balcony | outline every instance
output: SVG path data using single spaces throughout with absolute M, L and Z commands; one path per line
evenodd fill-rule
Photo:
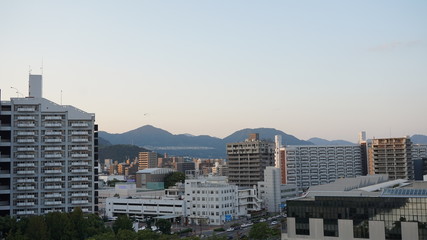
M 72 189 L 82 189 L 87 188 L 90 186 L 86 184 L 82 184 L 80 185 L 72 185 Z
M 34 210 L 30 210 L 26 211 L 25 210 L 23 211 L 17 211 L 17 215 L 33 215 L 35 213 Z
M 78 154 L 71 154 L 71 157 L 76 158 L 85 158 L 89 156 L 89 154 L 83 153 L 85 154 L 80 153 Z
M 72 162 L 71 165 L 74 166 L 87 166 L 90 164 L 87 162 Z
M 73 123 L 72 122 L 71 127 L 89 127 L 89 124 L 87 123 Z
M 56 205 L 60 205 L 63 203 L 60 201 L 45 201 L 45 205 L 48 206 Z
M 87 177 L 75 177 L 70 180 L 72 181 L 87 181 L 90 179 Z
M 50 122 L 44 124 L 45 127 L 62 127 L 62 123 L 61 122 L 57 122 L 53 123 L 55 122 L 49 123 Z
M 72 195 L 70 196 L 75 197 L 85 197 L 89 196 L 89 193 L 72 193 Z
M 59 131 L 47 131 L 46 130 L 45 135 L 50 136 L 56 136 L 64 134 L 63 133 Z
M 17 190 L 24 191 L 31 190 L 35 190 L 35 187 L 33 186 L 19 186 L 18 185 Z
M 35 148 L 33 147 L 19 147 L 18 146 L 17 151 L 35 151 Z
M 45 194 L 44 198 L 45 197 L 46 198 L 58 198 L 62 197 L 62 194 L 58 193 L 52 193 L 50 194 Z
M 44 173 L 47 174 L 58 174 L 62 173 L 62 170 L 45 170 Z
M 19 202 L 18 201 L 17 206 L 34 206 L 35 205 L 34 202 Z
M 31 159 L 35 158 L 35 155 L 33 154 L 18 154 L 17 157 L 19 159 Z
M 31 138 L 26 138 L 24 139 L 17 139 L 17 142 L 20 143 L 35 143 L 35 139 Z
M 25 195 L 17 195 L 17 199 L 34 199 L 35 197 L 35 195 L 29 195 L 23 194 Z
M 88 135 L 88 131 L 73 131 L 72 130 L 71 135 Z
M 45 158 L 62 158 L 62 154 L 58 153 L 53 153 L 55 154 L 45 154 Z
M 35 123 L 19 123 L 18 122 L 17 127 L 35 127 Z
M 61 167 L 62 165 L 62 163 L 60 162 L 47 162 L 43 165 L 49 167 Z
M 35 132 L 31 131 L 21 131 L 16 134 L 19 136 L 34 136 L 35 134 Z
M 35 164 L 33 163 L 19 163 L 18 162 L 17 167 L 35 167 Z
M 90 202 L 87 200 L 74 200 L 70 203 L 75 204 L 87 204 Z
M 87 173 L 90 171 L 87 169 L 72 169 L 71 172 L 74 173 Z
M 74 146 L 76 147 L 72 147 L 71 150 L 88 150 L 89 149 L 88 146 Z
M 60 178 L 45 178 L 45 180 L 43 181 L 48 182 L 62 182 L 62 179 Z
M 60 185 L 48 185 L 43 187 L 45 188 L 43 189 L 50 190 L 57 190 L 62 189 L 62 186 Z
M 18 115 L 17 120 L 33 120 L 36 118 L 33 116 L 19 116 Z
M 45 118 L 43 119 L 48 120 L 62 120 L 62 117 L 60 116 L 45 116 Z
M 48 138 L 43 141 L 46 143 L 61 143 L 62 141 L 62 139 L 58 138 Z
M 20 175 L 30 175 L 35 174 L 35 171 L 33 170 L 21 170 L 17 171 L 17 174 Z
M 86 138 L 74 138 L 70 140 L 73 142 L 78 143 L 86 143 L 90 141 Z
M 17 110 L 19 112 L 34 112 L 36 110 L 35 107 L 18 107 Z
M 35 181 L 35 179 L 31 178 L 20 178 L 22 179 L 17 179 L 17 182 L 20 183 L 34 183 Z

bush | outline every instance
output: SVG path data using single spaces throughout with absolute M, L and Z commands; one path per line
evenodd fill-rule
M 226 230 L 225 229 L 221 227 L 220 228 L 216 228 L 212 231 L 218 232 L 222 232 Z

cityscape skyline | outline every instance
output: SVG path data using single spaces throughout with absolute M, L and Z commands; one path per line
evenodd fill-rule
M 43 96 L 57 103 L 71 104 L 85 111 L 96 113 L 100 130 L 112 133 L 121 133 L 146 125 L 152 125 L 176 134 L 208 135 L 223 138 L 239 129 L 264 127 L 278 129 L 302 139 L 318 137 L 330 140 L 339 139 L 356 142 L 358 132 L 366 130 L 368 138 L 395 137 L 417 134 L 427 135 L 427 112 L 422 110 L 427 100 L 426 90 L 427 56 L 426 1 L 379 1 L 367 4 L 334 1 L 302 3 L 275 1 L 260 3 L 254 1 L 176 2 L 133 1 L 126 4 L 114 2 L 86 1 L 60 2 L 51 1 L 27 2 L 14 1 L 0 3 L 0 28 L 3 36 L 0 40 L 0 77 L 2 81 L 2 101 L 17 96 L 27 96 L 29 64 L 33 74 L 43 73 L 44 83 Z

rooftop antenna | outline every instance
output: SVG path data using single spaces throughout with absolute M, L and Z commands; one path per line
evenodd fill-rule
M 15 90 L 16 90 L 17 97 L 19 97 L 20 94 L 23 98 L 25 96 L 21 93 L 20 93 L 18 89 L 14 87 L 10 87 Z
M 61 89 L 60 96 L 60 105 L 62 105 L 62 99 L 63 91 Z
M 41 75 L 43 75 L 43 58 L 42 58 L 40 70 L 41 70 Z

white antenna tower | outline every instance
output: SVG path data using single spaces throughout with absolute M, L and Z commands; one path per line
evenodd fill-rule
M 63 91 L 61 89 L 60 100 L 60 105 L 62 105 L 62 97 L 63 93 L 62 95 Z
M 20 93 L 18 89 L 14 87 L 10 87 L 16 91 L 17 96 L 18 98 L 20 94 L 23 98 L 25 96 L 21 93 Z

